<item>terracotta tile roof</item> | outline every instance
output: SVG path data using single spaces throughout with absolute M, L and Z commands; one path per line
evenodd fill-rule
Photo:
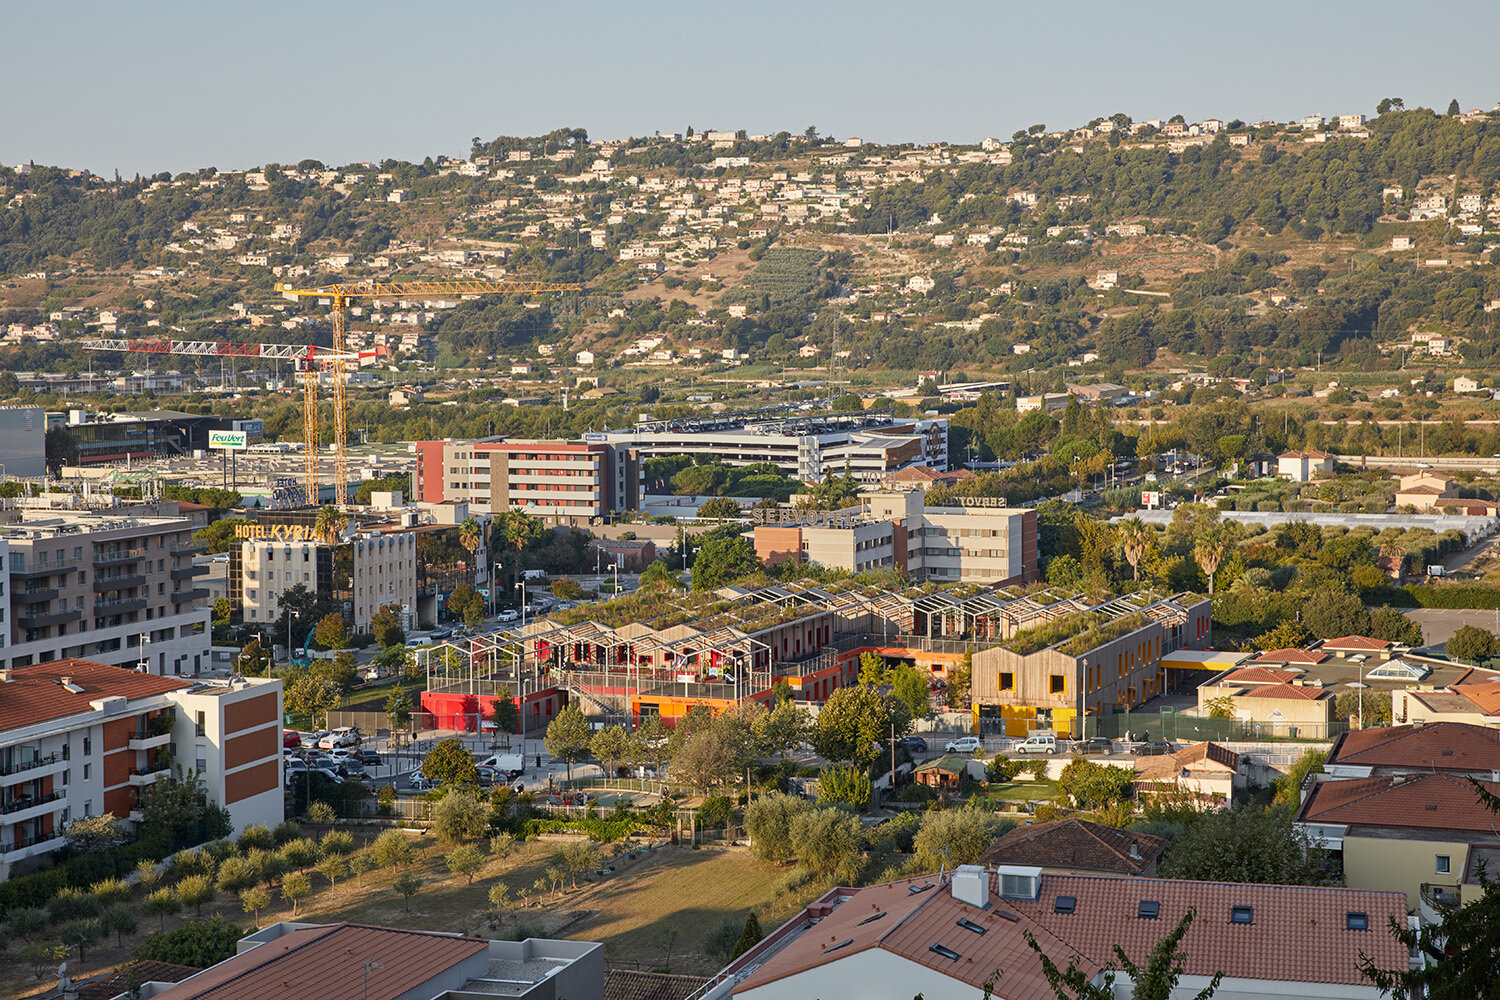
M 191 682 L 178 678 L 148 674 L 84 659 L 71 658 L 12 668 L 10 683 L 0 682 L 0 732 L 94 711 L 89 703 L 108 697 L 144 698 L 190 687 Z M 75 692 L 62 687 L 60 679 L 68 676 L 71 685 L 82 690 Z
M 1465 772 L 1476 772 L 1500 769 L 1500 731 L 1489 727 L 1455 722 L 1439 722 L 1418 726 L 1380 727 L 1343 733 L 1336 737 L 1325 766 L 1341 765 L 1364 766 L 1381 769 Z
M 1220 684 L 1258 685 L 1287 683 L 1303 675 L 1300 672 L 1269 667 L 1250 667 L 1234 670 L 1220 680 Z
M 1500 841 L 1500 818 L 1483 806 L 1466 778 L 1447 774 L 1424 774 L 1415 776 L 1390 776 L 1322 781 L 1317 784 L 1299 809 L 1297 819 L 1302 822 L 1402 829 L 1440 830 L 1487 834 Z M 1481 782 L 1490 792 L 1500 792 L 1500 783 Z
M 1397 491 L 1397 495 L 1416 495 L 1441 496 L 1445 494 L 1445 490 L 1434 485 L 1425 484 L 1408 488 L 1404 488 Z
M 1083 954 L 1100 959 L 1110 956 L 1117 943 L 1134 962 L 1142 962 L 1156 942 L 1173 928 L 1191 906 L 1197 915 L 1181 943 L 1185 974 L 1210 975 L 1221 970 L 1227 978 L 1268 979 L 1341 984 L 1364 984 L 1358 965 L 1363 954 L 1383 968 L 1405 967 L 1406 951 L 1387 930 L 1389 917 L 1405 924 L 1406 894 L 1327 888 L 1091 876 L 1045 876 L 1037 902 L 1005 903 L 1053 932 Z M 1350 911 L 1367 913 L 1369 931 L 1350 931 L 1345 918 Z M 1251 924 L 1230 923 L 1230 911 L 1235 906 L 1251 906 Z M 1140 900 L 1157 900 L 1159 907 L 1156 920 L 1138 917 Z M 1073 914 L 1054 913 L 1057 896 L 1075 897 Z
M 604 982 L 602 1000 L 685 1000 L 709 982 L 704 977 L 618 969 L 607 970 Z
M 1485 715 L 1500 715 L 1500 684 L 1494 683 L 1477 683 L 1454 686 L 1451 690 L 1471 703 L 1481 712 Z
M 1319 664 L 1331 658 L 1329 654 L 1323 653 L 1318 651 L 1293 648 L 1282 648 L 1261 653 L 1251 662 L 1262 663 L 1278 663 Z
M 1082 820 L 1071 818 L 1015 828 L 1004 835 L 987 849 L 981 857 L 981 863 L 1063 868 L 1129 875 L 1141 875 L 1151 871 L 1168 842 L 1163 838 L 1148 834 L 1131 832 Z
M 363 1000 L 363 962 L 372 955 L 385 966 L 369 977 L 368 1000 L 393 1000 L 417 988 L 456 964 L 488 949 L 487 940 L 426 932 L 345 923 L 305 926 L 225 961 L 157 995 L 162 1000 L 261 1000 L 270 996 L 286 1000 Z
M 861 972 L 860 953 L 876 947 L 978 989 L 1001 968 L 1000 994 L 1011 1000 L 1049 1000 L 1054 996 L 1022 934 L 1029 931 L 1055 963 L 1076 961 L 1087 977 L 1094 977 L 1106 962 L 1113 964 L 1116 943 L 1137 963 L 1192 907 L 1197 914 L 1181 945 L 1185 974 L 1346 985 L 1363 984 L 1359 968 L 1362 956 L 1385 968 L 1399 968 L 1408 956 L 1398 941 L 1384 930 L 1392 917 L 1405 923 L 1406 894 L 1346 889 L 1183 881 L 1114 876 L 1042 876 L 1037 899 L 998 898 L 998 875 L 991 872 L 989 906 L 983 910 L 953 898 L 949 887 L 930 875 L 858 889 L 837 890 L 844 902 L 777 950 L 757 956 L 758 967 L 735 987 L 740 994 L 828 964 L 845 963 L 853 983 Z M 1367 914 L 1368 931 L 1349 930 L 1345 919 L 1350 912 Z M 1236 906 L 1251 906 L 1250 924 L 1231 923 L 1230 912 Z M 1141 900 L 1158 901 L 1157 919 L 1138 917 Z M 1073 897 L 1072 913 L 1055 913 L 1058 897 Z M 959 925 L 960 919 L 971 922 L 984 933 Z M 909 890 L 924 884 L 932 887 L 915 895 Z M 950 950 L 950 956 L 932 951 L 934 945 Z
M 1313 701 L 1331 698 L 1332 694 L 1328 690 L 1318 687 L 1287 684 L 1269 684 L 1251 690 L 1240 696 L 1244 698 L 1275 699 Z
M 1337 651 L 1351 650 L 1360 651 L 1379 651 L 1392 648 L 1393 643 L 1364 636 L 1353 635 L 1324 640 L 1320 645 L 1320 649 L 1329 649 Z
M 1238 772 L 1240 764 L 1240 755 L 1217 743 L 1210 741 L 1191 744 L 1175 754 L 1169 755 L 1184 765 L 1190 767 L 1195 764 L 1207 763 L 1216 765 L 1231 772 Z

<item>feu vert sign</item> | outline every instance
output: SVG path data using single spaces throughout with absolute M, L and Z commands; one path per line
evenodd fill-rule
M 247 433 L 243 431 L 232 431 L 210 430 L 208 443 L 210 449 L 225 450 L 244 450 L 247 446 Z

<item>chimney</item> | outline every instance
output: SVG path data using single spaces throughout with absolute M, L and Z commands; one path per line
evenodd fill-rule
M 1140 860 L 1141 858 L 1140 848 L 1138 842 L 1132 841 L 1129 847 L 1129 857 L 1134 860 Z
M 988 891 L 989 875 L 981 865 L 962 865 L 953 871 L 951 887 L 953 898 L 957 900 L 982 909 L 988 906 Z
M 8 667 L 4 669 L 0 669 L 0 683 L 10 683 L 13 679 L 12 672 Z
M 65 688 L 70 687 L 72 678 L 68 675 L 63 675 L 60 679 L 60 684 Z

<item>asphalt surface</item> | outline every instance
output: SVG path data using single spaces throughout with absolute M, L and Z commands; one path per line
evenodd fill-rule
M 1460 609 L 1439 609 L 1425 608 L 1406 610 L 1405 615 L 1421 625 L 1425 643 L 1430 646 L 1444 643 L 1455 634 L 1460 627 L 1470 624 L 1500 635 L 1500 611 L 1494 610 Z

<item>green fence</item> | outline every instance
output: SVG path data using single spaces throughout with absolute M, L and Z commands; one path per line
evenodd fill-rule
M 1164 709 L 1158 713 L 1121 713 L 1088 720 L 1088 734 L 1121 740 L 1128 730 L 1134 739 L 1166 739 L 1174 742 L 1283 740 L 1325 740 L 1348 730 L 1347 720 L 1337 720 L 1331 724 L 1312 724 L 1278 721 L 1249 721 L 1230 718 L 1218 718 L 1187 715 L 1170 709 Z

